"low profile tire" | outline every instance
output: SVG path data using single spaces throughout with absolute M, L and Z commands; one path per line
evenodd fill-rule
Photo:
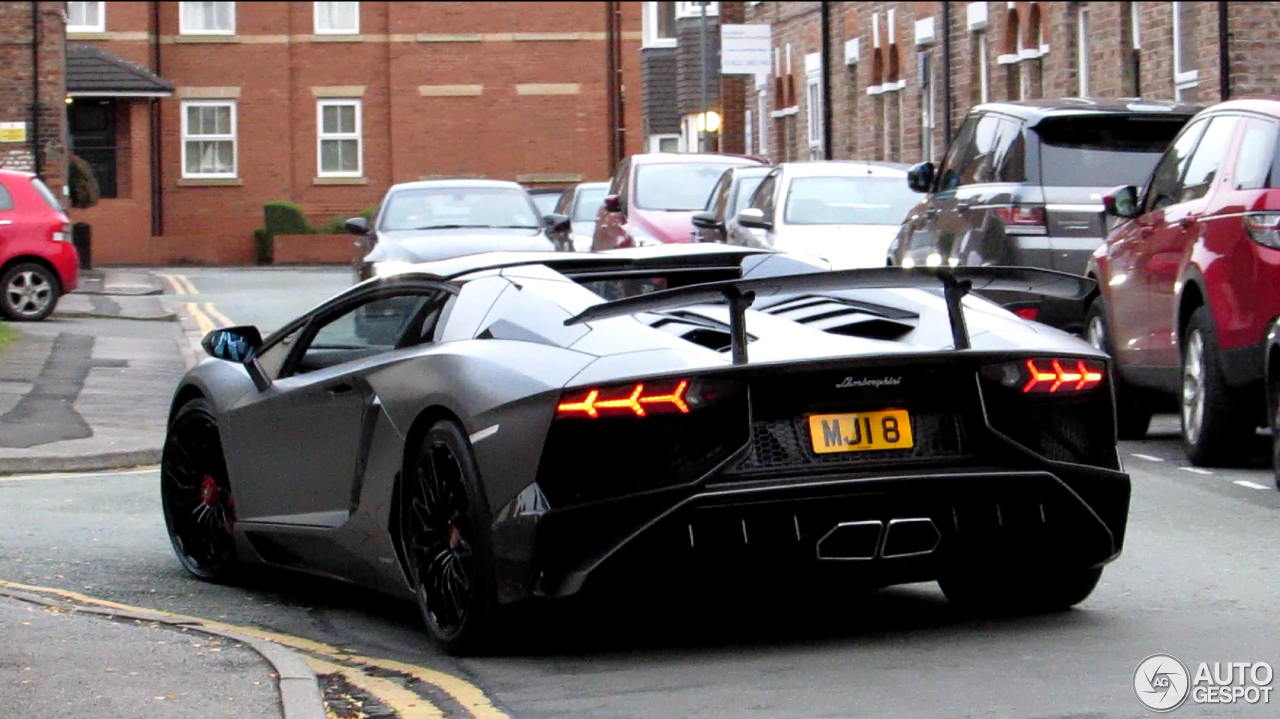
M 1222 466 L 1237 463 L 1244 452 L 1245 440 L 1254 437 L 1254 430 L 1238 407 L 1233 409 L 1232 394 L 1223 374 L 1219 356 L 1219 347 L 1211 313 L 1207 305 L 1194 310 L 1183 334 L 1180 412 L 1185 449 L 1188 458 L 1195 466 Z
M 170 423 L 162 455 L 161 470 L 161 498 L 166 525 L 175 553 L 185 569 L 196 577 L 207 581 L 222 582 L 232 578 L 236 569 L 235 528 L 235 504 L 228 478 L 218 427 L 210 406 L 204 399 L 193 399 L 178 410 Z
M 1280 403 L 1277 403 L 1277 408 L 1272 416 L 1272 438 L 1273 470 L 1275 477 L 1275 482 L 1278 490 L 1280 490 Z
M 1120 440 L 1140 440 L 1146 437 L 1153 414 L 1149 398 L 1140 390 L 1126 385 L 1113 369 L 1112 378 L 1116 393 L 1117 431 Z M 1105 352 L 1113 358 L 1113 368 L 1115 355 L 1112 343 L 1112 336 L 1107 318 L 1105 304 L 1099 295 L 1091 302 L 1086 314 L 1085 323 L 1085 339 L 1095 348 Z
M 481 491 L 479 473 L 466 435 L 456 423 L 442 420 L 431 427 L 411 453 L 401 484 L 401 532 L 412 588 L 429 635 L 444 651 L 455 656 L 478 654 L 493 648 L 497 606 L 487 526 L 491 526 L 491 517 Z
M 11 321 L 39 321 L 48 317 L 55 308 L 61 293 L 60 283 L 55 273 L 43 265 L 32 263 L 20 263 L 6 271 L 0 279 L 0 316 Z
M 1092 593 L 1102 574 L 1102 568 L 1057 570 L 1041 575 L 1034 573 L 1008 572 L 995 576 L 985 572 L 950 576 L 939 579 L 939 584 L 948 600 L 963 612 L 975 614 L 1024 614 L 1063 611 L 1083 601 Z

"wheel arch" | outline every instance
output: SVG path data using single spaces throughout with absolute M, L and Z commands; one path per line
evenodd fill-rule
M 209 399 L 203 389 L 193 383 L 186 383 L 177 390 L 172 401 L 169 415 L 170 421 L 182 407 L 194 399 Z
M 411 577 L 404 545 L 400 524 L 402 481 L 409 468 L 410 455 L 432 426 L 441 421 L 452 421 L 463 429 L 465 437 L 465 426 L 456 412 L 446 406 L 438 404 L 428 406 L 421 410 L 414 419 L 405 435 L 399 471 L 395 475 L 392 488 L 390 507 L 387 517 L 387 530 L 390 535 L 398 564 L 405 578 Z
M 1264 369 L 1265 396 L 1268 422 L 1272 421 L 1280 404 L 1280 319 L 1272 323 L 1267 335 L 1265 350 Z
M 1202 306 L 1208 306 L 1208 298 L 1202 287 L 1200 278 L 1196 275 L 1184 280 L 1183 288 L 1179 296 L 1176 320 L 1176 334 L 1178 345 L 1182 346 L 1186 328 L 1190 321 L 1191 315 Z

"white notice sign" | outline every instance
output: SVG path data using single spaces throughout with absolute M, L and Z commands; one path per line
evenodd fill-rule
M 768 73 L 772 70 L 771 43 L 771 29 L 769 25 L 721 25 L 721 74 L 732 75 L 756 75 L 762 73 Z

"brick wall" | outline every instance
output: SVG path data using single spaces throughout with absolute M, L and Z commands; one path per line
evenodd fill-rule
M 643 124 L 642 133 L 645 137 L 661 134 L 680 134 L 680 114 L 677 102 L 676 79 L 676 48 L 645 48 L 640 54 L 643 88 Z
M 187 254 L 191 258 L 246 258 L 253 228 L 261 225 L 263 202 L 283 199 L 298 202 L 315 224 L 376 204 L 392 183 L 434 176 L 477 176 L 557 185 L 609 178 L 604 3 L 510 2 L 439 2 L 361 3 L 359 36 L 316 36 L 312 2 L 236 3 L 235 36 L 180 36 L 178 2 L 159 2 L 160 75 L 175 84 L 175 97 L 160 100 L 162 195 L 165 239 L 148 243 L 150 220 L 124 223 L 122 208 L 98 212 L 102 228 L 95 227 L 96 262 L 135 262 L 175 252 L 171 245 L 197 241 L 235 250 Z M 237 177 L 215 181 L 182 178 L 182 101 L 228 96 L 236 102 Z M 362 177 L 343 179 L 317 177 L 317 95 L 359 98 L 362 117 Z M 150 3 L 107 2 L 105 33 L 73 36 L 153 68 Z M 627 154 L 643 149 L 640 49 L 641 2 L 622 2 L 623 79 Z M 151 178 L 140 172 L 132 177 L 134 203 Z M 134 113 L 135 124 L 148 125 Z
M 32 4 L 28 2 L 0 2 L 0 122 L 26 123 L 26 142 L 0 143 L 0 168 L 32 171 L 36 169 L 35 148 L 40 150 L 40 168 L 43 179 L 57 192 L 61 192 L 66 173 L 65 61 L 64 27 L 62 15 L 63 2 L 40 2 L 36 4 L 39 41 L 33 52 L 33 31 Z M 33 72 L 38 82 L 38 121 L 33 116 Z
M 913 162 L 928 158 L 922 112 L 926 98 L 920 80 L 920 62 L 928 61 L 935 88 L 932 157 L 940 158 L 945 148 L 943 35 L 950 33 L 950 88 L 953 131 L 981 95 L 979 50 L 985 46 L 987 99 L 994 101 L 1077 96 L 1081 70 L 1087 71 L 1090 97 L 1130 97 L 1137 79 L 1143 98 L 1182 99 L 1211 103 L 1219 100 L 1218 3 L 1187 2 L 1185 45 L 1196 76 L 1177 88 L 1174 75 L 1174 3 L 1165 2 L 1022 2 L 950 3 L 951 25 L 944 29 L 940 2 L 834 2 L 830 4 L 832 127 L 834 157 Z M 768 150 L 774 161 L 804 159 L 809 151 L 803 56 L 820 50 L 820 2 L 763 2 L 743 5 L 744 22 L 771 24 L 773 46 L 782 58 L 784 76 L 787 48 L 791 51 L 796 111 L 789 115 L 790 99 L 777 97 L 787 78 L 771 77 L 767 87 L 769 108 L 782 116 L 768 119 Z M 1229 3 L 1231 97 L 1275 97 L 1280 95 L 1280 3 L 1273 2 Z M 1079 63 L 1079 17 L 1087 9 L 1087 64 Z M 933 42 L 916 43 L 917 21 L 933 21 Z M 972 5 L 985 6 L 986 23 L 971 29 L 968 16 Z M 860 45 L 856 64 L 845 65 L 845 42 L 856 39 Z M 1131 14 L 1136 12 L 1140 45 L 1136 77 Z M 753 82 L 738 90 L 746 104 L 756 101 Z M 902 87 L 885 87 L 892 81 L 902 81 Z

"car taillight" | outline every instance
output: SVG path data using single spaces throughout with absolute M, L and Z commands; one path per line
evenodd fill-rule
M 1280 249 L 1280 212 L 1249 212 L 1244 214 L 1243 223 L 1247 234 L 1254 241 L 1269 248 Z
M 995 213 L 999 216 L 1007 228 L 1015 232 L 1022 231 L 1045 231 L 1045 210 L 1042 205 L 1022 204 L 994 208 Z
M 68 242 L 72 240 L 72 225 L 59 223 L 54 225 L 54 228 L 51 234 L 51 238 L 53 241 Z
M 1035 307 L 1031 307 L 1027 308 L 1023 308 L 1017 309 L 1013 312 L 1020 318 L 1031 321 L 1035 321 L 1038 318 L 1039 308 Z
M 689 393 L 691 382 L 686 379 L 647 383 L 635 383 L 599 388 L 580 389 L 564 396 L 557 407 L 557 418 L 579 417 L 596 418 L 621 415 L 626 416 L 644 417 L 653 414 L 689 414 L 691 407 L 701 403 L 702 397 Z
M 1015 388 L 1026 394 L 1052 393 L 1056 394 L 1091 390 L 1101 385 L 1105 375 L 1105 366 L 1103 362 L 1092 360 L 1057 358 L 1036 358 L 984 367 L 981 371 L 983 376 L 1010 388 Z

